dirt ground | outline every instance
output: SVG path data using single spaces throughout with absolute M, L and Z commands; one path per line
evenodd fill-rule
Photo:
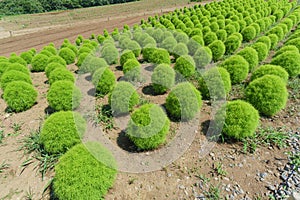
M 265 199 L 268 192 L 267 187 L 279 183 L 280 179 L 278 169 L 284 166 L 287 161 L 287 153 L 290 148 L 280 149 L 273 147 L 259 147 L 254 154 L 244 154 L 242 143 L 216 143 L 212 151 L 204 157 L 200 157 L 199 153 L 206 130 L 204 126 L 199 126 L 196 136 L 189 149 L 178 159 L 161 170 L 147 173 L 118 173 L 116 181 L 113 187 L 104 198 L 109 200 L 154 199 L 194 199 L 202 194 L 209 192 L 209 188 L 219 188 L 223 199 L 227 196 L 235 194 L 233 199 L 254 199 L 258 198 Z M 37 104 L 29 110 L 18 114 L 6 113 L 6 103 L 0 98 L 0 131 L 3 130 L 5 137 L 0 145 L 0 164 L 5 162 L 9 165 L 0 174 L 0 199 L 26 199 L 30 196 L 34 199 L 49 199 L 49 189 L 43 194 L 46 184 L 55 176 L 53 171 L 47 173 L 43 180 L 37 166 L 38 161 L 34 160 L 26 167 L 21 167 L 30 157 L 19 150 L 22 145 L 22 140 L 32 132 L 37 130 L 41 125 L 46 114 L 47 103 L 46 96 L 49 86 L 46 82 L 47 78 L 44 73 L 31 73 L 33 84 L 39 93 Z M 163 3 L 158 7 L 148 7 L 149 14 L 143 12 L 132 14 L 111 11 L 109 20 L 87 19 L 81 20 L 76 18 L 73 22 L 58 22 L 53 25 L 45 24 L 41 27 L 37 27 L 38 23 L 21 30 L 13 24 L 0 22 L 0 27 L 5 27 L 5 32 L 0 30 L 1 34 L 13 29 L 16 35 L 11 37 L 0 39 L 0 55 L 9 56 L 11 52 L 20 53 L 31 48 L 39 49 L 52 42 L 58 47 L 66 37 L 72 41 L 80 34 L 87 38 L 93 33 L 102 33 L 103 29 L 111 30 L 116 27 L 122 28 L 124 24 L 132 25 L 140 22 L 141 18 L 146 18 L 154 13 L 162 13 L 162 9 L 166 10 L 181 7 L 185 4 L 178 1 L 176 5 Z M 296 131 L 299 123 L 299 100 L 289 100 L 288 107 L 274 117 L 261 119 L 261 124 L 265 126 L 279 127 L 286 126 L 288 130 Z M 209 120 L 210 111 L 206 102 L 202 108 L 199 123 L 203 125 Z M 220 175 L 215 171 L 220 163 L 224 174 Z M 49 17 L 53 14 L 42 14 L 41 21 Z M 262 172 L 268 174 L 263 178 L 259 177 Z M 148 99 L 153 99 L 151 95 L 143 94 Z M 59 11 L 57 15 L 66 13 Z M 290 113 L 293 108 L 296 112 Z

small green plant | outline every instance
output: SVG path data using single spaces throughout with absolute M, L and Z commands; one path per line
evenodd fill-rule
M 33 200 L 34 198 L 34 193 L 31 187 L 29 187 L 28 192 L 27 190 L 25 197 L 24 195 L 25 200 Z
M 208 191 L 204 191 L 205 196 L 209 199 L 212 200 L 217 200 L 221 199 L 221 190 L 219 186 L 215 186 L 211 184 L 210 185 Z
M 259 61 L 258 60 L 258 54 L 256 50 L 250 47 L 245 47 L 245 48 L 238 52 L 238 53 L 236 54 L 241 56 L 248 62 L 249 66 L 249 71 L 251 71 L 257 66 Z
M 287 52 L 288 51 L 294 52 L 295 54 L 299 54 L 299 51 L 297 47 L 293 45 L 287 45 L 282 47 L 277 51 L 276 51 L 275 55 L 272 57 L 274 58 L 282 54 L 283 53 Z
M 265 43 L 259 42 L 255 42 L 257 43 L 252 44 L 251 47 L 256 50 L 258 54 L 258 58 L 259 62 L 260 62 L 266 59 L 269 53 L 268 47 Z
M 94 73 L 92 77 L 92 82 L 96 88 L 96 90 L 97 94 L 103 96 L 111 92 L 113 89 L 116 83 L 116 78 L 113 72 L 108 68 L 98 68 Z
M 66 62 L 67 65 L 74 63 L 76 58 L 76 54 L 69 48 L 67 47 L 63 47 L 65 48 L 60 49 L 58 55 L 63 58 Z
M 9 61 L 11 63 L 18 63 L 22 65 L 27 66 L 27 62 L 21 57 L 14 55 L 12 56 L 10 56 Z
M 226 40 L 224 43 L 226 51 L 225 52 L 226 55 L 230 55 L 234 53 L 241 45 L 241 41 L 239 37 L 235 35 L 230 35 Z
M 31 71 L 36 72 L 40 72 L 44 71 L 47 65 L 49 57 L 45 55 L 42 54 L 38 54 L 34 56 L 31 63 Z
M 62 69 L 66 69 L 66 66 L 59 63 L 53 62 L 52 62 L 48 64 L 45 69 L 45 73 L 47 77 L 48 79 L 49 77 L 51 72 L 58 68 Z
M 195 68 L 196 68 L 195 65 L 196 65 L 192 57 L 188 55 L 183 55 L 176 59 L 176 62 L 174 66 L 174 70 L 178 72 L 185 78 L 191 77 L 195 72 L 196 71 Z
M 65 60 L 61 57 L 57 55 L 52 55 L 54 56 L 49 57 L 47 63 L 47 65 L 54 62 L 54 63 L 58 63 L 64 66 L 66 66 L 67 65 Z
M 208 47 L 210 48 L 212 54 L 212 58 L 215 62 L 222 58 L 226 51 L 226 48 L 224 44 L 221 40 L 215 40 L 214 42 L 210 43 Z
M 160 64 L 155 68 L 153 73 L 151 77 L 152 85 L 154 90 L 156 94 L 161 94 L 165 93 L 168 89 L 172 88 L 175 83 L 175 71 L 167 64 Z
M 3 98 L 8 105 L 8 107 L 12 110 L 16 112 L 21 112 L 27 110 L 33 106 L 36 102 L 38 93 L 37 92 L 32 85 L 22 81 L 13 81 L 7 85 L 3 95 Z
M 165 113 L 162 108 L 157 105 L 153 104 L 144 104 L 139 108 L 132 113 L 131 118 L 129 122 L 126 130 L 126 134 L 130 139 L 139 149 L 146 150 L 154 149 L 165 142 L 166 138 L 170 128 L 170 121 Z
M 59 81 L 69 81 L 74 83 L 75 81 L 75 77 L 73 73 L 64 67 L 65 68 L 57 68 L 52 71 L 51 72 L 49 76 L 49 81 L 50 85 L 51 85 L 56 82 Z
M 121 56 L 120 57 L 120 65 L 123 66 L 126 62 L 128 59 L 136 59 L 135 55 L 132 51 L 127 49 L 128 50 L 125 50 L 123 51 Z
M 281 78 L 286 84 L 288 81 L 289 76 L 285 69 L 280 66 L 276 65 L 272 65 L 268 64 L 266 65 L 262 65 L 254 71 L 253 72 L 251 77 L 251 81 L 255 80 L 256 79 L 264 76 L 265 75 L 275 75 Z
M 273 59 L 272 58 L 271 64 L 278 65 L 284 68 L 288 73 L 290 77 L 295 77 L 299 75 L 300 73 L 300 54 L 289 51 L 288 51 L 279 55 Z
M 241 33 L 243 36 L 244 41 L 248 42 L 252 40 L 256 37 L 256 31 L 255 27 L 250 25 L 243 29 Z
M 101 50 L 101 57 L 105 59 L 105 60 L 109 65 L 114 64 L 116 64 L 118 62 L 119 54 L 118 49 L 113 45 L 111 44 L 107 44 L 109 45 L 104 45 L 102 49 Z
M 10 165 L 8 164 L 4 161 L 0 164 L 0 173 L 3 173 L 4 170 L 9 168 Z
M 271 49 L 275 49 L 279 41 L 278 36 L 275 34 L 269 34 L 271 35 L 266 35 L 270 38 L 271 44 L 270 50 Z
M 224 170 L 223 167 L 222 163 L 218 162 L 219 163 L 214 163 L 213 166 L 214 172 L 215 172 L 217 176 L 226 176 L 227 175 L 227 171 Z
M 112 111 L 110 106 L 108 105 L 99 104 L 101 105 L 96 104 L 95 110 L 97 114 L 95 118 L 95 122 L 98 124 L 101 124 L 102 127 L 104 127 L 104 130 L 110 130 L 114 128 L 115 127 L 114 124 Z
M 30 76 L 30 72 L 28 68 L 18 63 L 15 63 L 8 65 L 6 68 L 5 72 L 11 71 L 12 70 L 19 71 L 29 76 Z
M 0 145 L 5 137 L 4 132 L 5 131 L 1 129 L 0 132 Z
M 0 79 L 0 85 L 2 90 L 6 90 L 4 89 L 12 82 L 18 81 L 22 81 L 28 83 L 28 84 L 32 84 L 32 81 L 29 75 L 27 75 L 19 71 L 13 70 L 9 70 L 11 71 L 8 71 L 3 74 L 2 75 Z
M 171 63 L 170 56 L 169 52 L 165 49 L 159 48 L 157 48 L 153 50 L 153 54 L 150 57 L 150 61 L 151 63 L 160 64 L 169 64 Z

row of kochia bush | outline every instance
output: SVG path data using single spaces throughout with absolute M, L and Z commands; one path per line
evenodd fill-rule
M 176 79 L 188 79 L 194 76 L 198 68 L 202 69 L 213 60 L 218 61 L 224 56 L 215 56 L 217 48 L 210 48 L 215 41 L 208 36 L 215 39 L 214 30 L 203 27 L 200 31 L 195 28 L 196 34 L 190 39 L 186 32 L 173 32 L 162 29 L 145 29 L 146 34 L 137 26 L 132 33 L 126 25 L 123 34 L 118 34 L 117 29 L 110 35 L 106 32 L 98 37 L 98 42 L 83 39 L 80 35 L 76 41 L 77 47 L 66 40 L 59 51 L 52 45 L 46 46 L 38 55 L 33 51 L 25 52 L 18 57 L 14 55 L 8 60 L 1 57 L 0 66 L 15 62 L 31 64 L 31 70 L 36 72 L 45 71 L 50 87 L 47 96 L 49 104 L 56 112 L 46 119 L 41 132 L 41 141 L 47 152 L 55 154 L 67 152 L 61 159 L 56 168 L 56 176 L 54 182 L 54 191 L 60 199 L 75 199 L 83 195 L 92 199 L 97 199 L 105 194 L 115 178 L 116 170 L 105 163 L 99 163 L 80 142 L 85 130 L 85 120 L 77 113 L 71 111 L 79 105 L 81 96 L 80 91 L 74 85 L 74 74 L 66 69 L 66 65 L 73 63 L 77 60 L 77 64 L 81 72 L 91 72 L 97 92 L 102 95 L 109 95 L 110 103 L 115 115 L 131 112 L 131 119 L 128 125 L 127 132 L 128 137 L 141 149 L 153 149 L 164 143 L 170 127 L 170 119 L 187 121 L 195 117 L 202 107 L 202 98 L 223 99 L 230 92 L 231 84 L 239 83 L 245 79 L 235 79 L 235 71 L 239 69 L 240 61 L 247 67 L 247 73 L 256 67 L 260 61 L 264 60 L 270 49 L 289 32 L 291 21 L 293 26 L 299 22 L 299 8 L 288 17 L 284 19 L 279 26 L 272 28 L 267 35 L 260 38 L 255 43 L 222 62 L 219 67 L 207 70 L 198 80 L 198 89 L 189 82 L 176 83 Z M 284 107 L 287 95 L 286 90 L 286 82 L 282 85 L 279 76 L 287 70 L 291 77 L 299 74 L 299 65 L 288 64 L 282 63 L 286 56 L 279 55 L 280 50 L 270 64 L 277 64 L 285 68 L 275 67 L 279 70 L 262 66 L 254 70 L 249 86 L 246 90 L 246 100 L 254 105 L 241 100 L 230 102 L 218 112 L 216 119 L 222 121 L 226 110 L 224 134 L 239 139 L 253 135 L 259 121 L 259 115 L 257 110 L 264 115 L 272 116 Z M 120 62 L 126 80 L 139 81 L 141 65 L 139 59 L 141 58 L 156 65 L 152 77 L 152 83 L 155 93 L 160 94 L 169 92 L 165 106 L 167 114 L 158 106 L 153 104 L 146 104 L 136 108 L 139 102 L 139 96 L 134 87 L 128 82 L 123 81 L 116 83 L 115 75 L 107 66 Z M 233 31 L 226 27 L 216 30 L 228 34 L 223 41 L 219 40 L 225 47 L 222 54 L 230 55 L 238 49 L 247 34 L 244 29 Z M 271 12 L 275 17 L 265 17 L 268 25 L 263 29 L 259 28 L 252 22 L 244 28 L 251 30 L 253 26 L 255 30 L 254 38 L 288 13 L 291 8 L 287 3 L 280 12 L 276 6 L 271 8 Z M 223 21 L 227 25 L 234 25 L 235 12 L 229 17 L 232 21 L 226 20 L 227 15 L 219 10 L 224 17 Z M 109 157 L 108 153 L 95 144 L 89 144 L 90 150 L 99 149 L 99 155 L 103 153 Z M 94 54 L 99 54 L 102 58 L 90 55 L 98 46 L 99 41 L 103 46 Z M 299 42 L 291 37 L 287 44 L 299 47 Z M 257 90 L 261 93 L 258 103 L 251 97 L 257 98 Z M 174 68 L 170 67 L 171 62 L 170 55 L 175 59 Z M 234 42 L 228 42 L 230 38 L 238 38 L 237 46 Z M 294 57 L 300 55 L 289 49 L 295 47 L 287 47 Z M 277 94 L 270 97 L 265 95 L 268 91 Z M 215 9 L 208 6 L 201 12 L 210 15 L 203 11 Z M 8 73 L 6 67 L 0 67 L 1 72 Z M 220 3 L 228 2 L 233 6 L 238 4 L 231 1 L 225 1 Z M 231 71 L 229 65 L 238 63 Z M 89 163 L 83 168 L 79 163 Z M 123 50 L 119 60 L 119 49 Z M 87 172 L 91 172 L 89 177 L 85 177 Z M 95 179 L 96 173 L 100 178 Z M 92 189 L 95 185 L 100 188 Z M 153 128 L 149 129 L 150 122 Z M 97 170 L 92 166 L 98 166 Z M 93 184 L 87 184 L 94 180 Z M 25 89 L 15 91 L 21 92 Z

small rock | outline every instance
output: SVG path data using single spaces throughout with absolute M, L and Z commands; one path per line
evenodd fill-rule
M 179 185 L 179 189 L 183 189 L 181 190 L 185 189 L 185 186 L 181 185 Z
M 269 185 L 267 188 L 272 191 L 275 191 L 276 189 L 273 185 Z
M 259 177 L 262 179 L 266 178 L 268 174 L 265 172 L 261 173 L 259 173 Z

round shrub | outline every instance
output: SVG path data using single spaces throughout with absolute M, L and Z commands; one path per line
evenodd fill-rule
M 238 53 L 236 54 L 241 56 L 248 62 L 249 66 L 249 71 L 253 71 L 251 70 L 253 69 L 257 66 L 259 61 L 258 60 L 258 54 L 255 49 L 254 49 L 251 47 L 245 47 L 245 48 L 238 52 Z
M 45 55 L 41 54 L 38 54 L 34 56 L 31 63 L 31 71 L 36 72 L 40 72 L 44 71 L 47 64 L 48 63 L 48 59 L 49 57 Z
M 128 49 L 132 51 L 134 53 L 135 57 L 139 57 L 141 53 L 141 48 L 139 44 L 135 41 L 130 41 L 126 47 L 126 49 Z
M 64 153 L 75 145 L 81 143 L 81 139 L 85 132 L 86 128 L 86 122 L 80 114 L 76 112 L 68 111 L 61 111 L 53 114 L 48 117 L 45 121 L 42 127 L 40 136 L 40 140 L 43 146 L 47 152 L 51 154 L 55 154 Z
M 288 82 L 289 75 L 284 68 L 280 67 L 282 66 L 266 64 L 261 66 L 254 71 L 251 76 L 251 81 L 255 80 L 256 79 L 264 76 L 265 75 L 275 75 L 279 77 L 286 83 Z
M 174 48 L 177 44 L 177 42 L 175 38 L 173 37 L 169 37 L 165 39 L 164 39 L 160 46 L 160 48 L 166 49 L 168 52 L 172 52 Z
M 227 33 L 228 37 L 229 36 L 235 32 L 236 32 L 236 30 L 235 26 L 231 24 L 227 24 L 224 28 L 224 29 Z
M 169 64 L 171 63 L 170 56 L 169 52 L 167 50 L 160 48 L 156 48 L 158 49 L 154 49 L 153 52 L 152 56 L 150 57 L 150 61 L 151 63 L 160 64 Z
M 188 41 L 187 45 L 189 52 L 190 55 L 194 55 L 198 48 L 201 48 L 199 47 L 204 46 L 204 42 L 202 37 L 198 36 L 194 36 Z
M 108 68 L 98 68 L 94 73 L 92 78 L 92 82 L 94 85 L 96 89 L 96 92 L 101 95 L 105 95 L 111 92 L 113 89 L 116 83 L 116 78 L 113 72 Z
M 188 82 L 182 82 L 184 83 L 180 83 L 173 88 L 166 99 L 166 109 L 172 118 L 179 120 L 187 121 L 193 119 L 195 116 L 200 110 L 202 106 L 202 101 L 200 92 L 190 83 Z
M 151 79 L 153 88 L 155 93 L 157 94 L 161 94 L 165 93 L 168 89 L 172 88 L 175 83 L 175 71 L 167 64 L 161 64 L 156 67 L 155 68 L 152 74 Z
M 186 44 L 189 40 L 189 39 L 188 35 L 184 33 L 178 32 L 176 36 L 175 37 L 176 41 L 179 43 L 185 43 Z
M 74 63 L 76 58 L 76 54 L 69 48 L 65 47 L 59 50 L 59 56 L 63 58 L 66 62 L 68 65 Z
M 56 63 L 58 63 L 65 66 L 67 65 L 65 60 L 61 57 L 57 55 L 56 55 L 49 57 L 47 63 L 47 65 L 53 62 Z
M 85 73 L 87 72 L 94 73 L 97 69 L 102 68 L 108 67 L 108 65 L 105 59 L 104 58 L 100 58 L 90 55 L 88 55 L 85 59 L 82 64 L 79 68 L 80 72 Z
M 271 46 L 271 39 L 267 36 L 263 36 L 259 38 L 256 42 L 258 43 L 259 42 L 263 43 L 267 45 L 267 49 L 270 50 Z
M 174 66 L 174 70 L 180 73 L 183 77 L 187 78 L 192 76 L 195 72 L 195 63 L 192 57 L 188 55 L 185 55 L 178 57 Z
M 248 26 L 242 30 L 241 34 L 243 35 L 243 40 L 247 42 L 251 41 L 252 40 L 256 37 L 256 30 L 253 26 L 249 25 L 251 26 Z
M 270 31 L 268 31 L 267 35 L 270 36 L 268 35 L 273 34 L 277 35 L 279 41 L 283 40 L 284 36 L 284 34 L 282 28 L 283 27 L 277 26 L 273 27 Z
M 139 79 L 141 72 L 141 67 L 140 63 L 136 60 L 136 58 L 132 59 L 128 59 L 124 65 L 123 67 L 123 71 L 125 75 L 125 78 L 127 78 L 131 80 L 139 80 Z
M 27 62 L 21 57 L 17 56 L 12 56 L 9 58 L 9 62 L 12 63 L 18 63 L 22 65 L 27 66 Z
M 172 54 L 174 57 L 176 59 L 181 56 L 189 54 L 187 53 L 189 52 L 187 47 L 186 44 L 182 43 L 178 43 L 174 48 L 172 51 Z
M 251 46 L 252 48 L 256 50 L 258 54 L 258 58 L 259 62 L 260 62 L 266 59 L 269 53 L 269 52 L 268 48 L 266 44 L 261 42 L 257 42 L 252 45 Z
M 123 54 L 120 56 L 120 65 L 123 66 L 126 62 L 127 60 L 132 59 L 136 59 L 135 54 L 130 50 L 125 50 L 121 53 Z
M 166 141 L 166 137 L 169 131 L 170 127 L 170 122 L 167 116 L 161 107 L 157 105 L 153 104 L 145 104 L 133 112 L 132 114 L 126 130 L 126 134 L 130 139 L 139 149 L 146 150 L 155 149 Z
M 84 46 L 82 46 L 79 50 L 78 54 L 80 55 L 84 53 L 89 53 L 87 54 L 93 53 L 91 52 L 95 49 L 94 48 L 91 44 L 90 47 L 86 45 Z
M 87 56 L 91 55 L 88 53 L 83 53 L 79 54 L 77 61 L 76 66 L 81 67 L 81 66 L 87 57 Z
M 139 103 L 139 96 L 137 92 L 131 83 L 123 81 L 117 83 L 110 96 L 109 95 L 109 100 L 112 110 L 113 114 L 116 115 L 126 114 L 133 109 L 133 107 Z
M 6 70 L 9 65 L 10 65 L 12 64 L 7 61 L 4 61 L 0 60 L 0 79 L 2 75 Z
M 112 167 L 112 163 L 115 163 L 114 159 L 110 152 L 103 148 L 99 143 L 93 142 L 94 143 L 79 144 L 70 149 L 69 151 L 60 158 L 58 163 L 55 167 L 55 177 L 53 181 L 53 191 L 56 197 L 60 199 L 68 200 L 75 199 L 102 199 L 104 196 L 112 186 L 116 177 L 116 169 L 114 164 Z
M 230 75 L 225 68 L 217 67 L 215 68 L 211 68 L 204 73 L 199 79 L 198 81 L 199 89 L 203 97 L 203 98 L 208 99 L 210 98 L 214 100 L 217 99 L 225 99 L 231 89 L 231 84 Z
M 278 65 L 284 68 L 288 73 L 290 77 L 295 77 L 299 75 L 300 73 L 300 54 L 295 54 L 294 52 L 288 51 L 286 52 L 285 52 L 272 59 L 271 64 Z
M 256 32 L 256 36 L 258 36 L 260 32 L 261 32 L 260 27 L 257 23 L 253 23 L 249 26 L 253 26 L 255 28 Z
M 27 110 L 32 107 L 35 103 L 36 102 L 38 93 L 37 92 L 32 85 L 26 82 L 22 81 L 14 81 L 7 84 L 7 85 L 4 91 L 3 98 L 7 104 L 9 108 L 16 112 L 21 112 Z
M 16 81 L 23 81 L 27 83 L 32 84 L 32 81 L 29 75 L 27 75 L 22 72 L 14 70 L 9 70 L 11 71 L 4 72 L 1 77 L 0 82 L 2 91 L 3 90 L 5 90 L 6 86 L 10 83 Z
M 207 33 L 203 38 L 206 46 L 207 46 L 213 42 L 217 40 L 218 40 L 218 38 L 216 34 L 217 33 L 211 32 Z
M 33 57 L 31 53 L 29 52 L 22 52 L 20 55 L 21 58 L 25 60 L 27 64 L 30 64 L 32 60 Z
M 299 54 L 299 51 L 297 47 L 293 45 L 287 45 L 282 47 L 277 51 L 276 51 L 275 55 L 272 57 L 274 58 L 282 54 L 282 53 L 290 51 L 290 52 L 294 52 L 295 54 Z
M 51 108 L 52 108 L 57 111 L 67 111 L 72 110 L 78 107 L 80 103 L 82 96 L 80 90 L 75 86 L 73 82 L 67 81 L 61 80 L 63 81 L 57 81 L 52 84 L 47 94 L 47 100 Z
M 148 62 L 151 62 L 149 61 L 153 60 L 153 52 L 155 51 L 156 47 L 156 46 L 152 44 L 149 44 L 145 46 L 142 50 L 143 59 Z
M 232 35 L 228 37 L 224 43 L 226 49 L 225 54 L 229 55 L 234 53 L 241 45 L 241 41 L 237 36 L 233 35 Z
M 300 52 L 300 38 L 296 38 L 291 40 L 290 40 L 285 43 L 285 45 L 293 45 L 297 47 Z
M 225 106 L 221 107 L 221 109 L 217 111 L 216 119 L 217 123 L 220 122 L 224 122 L 224 125 L 222 131 L 223 134 L 231 138 L 233 138 L 239 140 L 249 137 L 253 136 L 255 133 L 255 131 L 259 124 L 259 114 L 257 110 L 250 104 L 244 101 L 240 100 L 236 100 L 236 101 L 227 102 Z
M 57 49 L 55 47 L 51 46 L 46 46 L 42 49 L 48 51 L 49 52 L 53 55 L 56 55 L 57 53 Z
M 256 79 L 249 84 L 245 91 L 245 96 L 247 101 L 251 103 L 259 112 L 267 116 L 272 116 L 279 112 L 279 111 L 285 107 L 287 101 L 288 95 L 288 94 L 285 82 L 279 77 L 274 75 L 266 75 L 262 77 L 257 79 Z
M 71 49 L 75 54 L 77 57 L 78 53 L 78 50 L 76 46 L 71 44 L 67 45 L 67 48 Z M 56 54 L 55 52 L 54 56 Z M 91 44 L 92 44 L 92 43 L 91 42 Z
M 119 53 L 117 48 L 115 46 L 111 45 L 107 45 L 106 47 L 105 45 L 101 51 L 101 57 L 104 58 L 109 65 L 117 63 L 119 57 Z
M 206 47 L 200 47 L 195 53 L 193 57 L 193 58 L 195 62 L 197 70 L 202 69 L 212 61 L 212 50 L 210 48 Z M 213 47 L 212 49 L 214 49 Z
M 54 55 L 50 52 L 46 50 L 43 50 L 38 53 L 41 54 L 48 56 L 49 57 Z
M 269 37 L 271 42 L 271 46 L 270 49 L 274 49 L 277 45 L 279 40 L 277 35 L 275 34 L 271 34 L 267 36 Z
M 246 79 L 248 74 L 249 69 L 249 65 L 248 63 L 242 56 L 238 55 L 233 55 L 224 61 L 220 66 L 223 67 L 229 72 L 231 81 L 232 84 L 236 84 L 240 83 Z
M 222 30 L 218 30 L 216 33 L 218 40 L 221 40 L 222 42 L 226 42 L 225 41 L 227 38 L 227 32 L 225 30 L 221 29 Z
M 212 58 L 215 62 L 222 58 L 225 53 L 226 49 L 225 45 L 224 44 L 221 40 L 215 40 L 215 41 L 211 43 L 208 47 L 209 47 L 212 53 Z
M 63 80 L 65 81 L 69 81 L 74 83 L 75 81 L 75 77 L 73 73 L 67 69 L 65 68 L 57 68 L 55 69 L 50 73 L 49 78 L 49 82 L 51 86 L 54 82 Z
M 48 64 L 45 69 L 45 73 L 48 79 L 49 77 L 51 72 L 54 70 L 59 68 L 60 69 L 66 69 L 66 66 L 63 65 L 59 63 L 52 62 Z
M 23 65 L 22 65 L 18 63 L 13 63 L 9 65 L 8 65 L 5 72 L 13 70 L 21 72 L 29 76 L 30 76 L 30 72 L 28 68 Z

